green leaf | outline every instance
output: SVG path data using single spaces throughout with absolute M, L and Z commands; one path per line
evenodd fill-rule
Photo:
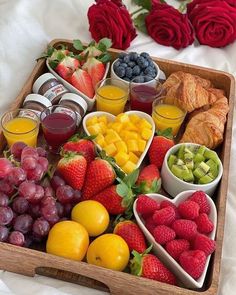
M 83 51 L 84 49 L 82 42 L 79 40 L 73 40 L 73 46 L 76 50 Z
M 139 174 L 139 169 L 135 169 L 132 173 L 128 174 L 123 180 L 127 185 L 127 186 L 132 187 L 136 182 L 138 178 Z
M 140 6 L 144 8 L 144 9 L 151 10 L 152 5 L 152 1 L 150 0 L 135 0 L 131 1 L 133 2 L 138 6 Z
M 107 38 L 104 38 L 100 40 L 97 46 L 97 49 L 102 50 L 100 51 L 105 52 L 112 46 L 112 42 L 111 39 Z
M 49 62 L 50 67 L 53 69 L 55 69 L 59 63 L 59 61 L 57 60 L 53 60 Z
M 136 18 L 135 17 L 133 21 L 136 28 L 142 32 L 147 34 L 146 24 L 145 23 L 145 19 L 148 14 L 147 12 L 143 13 L 140 13 Z
M 119 195 L 123 197 L 127 196 L 127 195 L 129 191 L 129 190 L 128 186 L 123 183 L 121 183 L 117 185 L 116 191 Z
M 173 139 L 172 128 L 168 128 L 162 131 L 159 130 L 157 133 L 158 136 L 162 136 L 170 139 Z
M 110 61 L 111 59 L 111 55 L 108 53 L 104 53 L 106 54 L 101 54 L 98 59 L 100 61 L 104 64 Z

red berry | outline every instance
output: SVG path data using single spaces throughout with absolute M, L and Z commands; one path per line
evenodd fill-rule
M 190 274 L 194 279 L 198 279 L 202 274 L 204 270 L 206 261 L 206 256 L 204 252 L 200 250 L 193 250 L 191 251 L 185 251 L 181 254 L 179 258 L 180 264 L 186 272 Z
M 216 247 L 216 242 L 208 237 L 202 234 L 197 234 L 197 235 L 194 241 L 193 245 L 193 249 L 195 250 L 199 250 L 203 251 L 206 255 L 207 256 L 211 254 L 215 251 Z
M 172 240 L 174 240 L 176 235 L 174 230 L 169 227 L 165 225 L 158 225 L 160 226 L 156 226 L 156 228 L 154 230 L 153 235 L 157 243 L 160 243 L 158 244 L 163 245 Z
M 199 211 L 200 207 L 199 206 L 196 202 L 189 200 L 188 200 L 179 204 L 178 208 L 179 214 L 180 212 L 181 217 L 186 219 L 193 220 L 199 216 Z
M 179 256 L 185 251 L 189 250 L 190 249 L 190 245 L 189 241 L 188 241 L 184 239 L 176 239 L 171 241 L 170 241 L 166 243 L 165 248 L 168 253 L 177 261 L 179 260 Z
M 207 199 L 206 194 L 202 191 L 196 191 L 196 192 L 192 194 L 188 200 L 190 200 L 196 202 L 199 206 L 200 208 L 199 213 L 204 213 L 209 214 L 210 212 L 210 205 Z
M 154 230 L 156 227 L 156 225 L 153 220 L 152 216 L 151 216 L 145 220 L 145 226 L 152 235 L 153 235 Z
M 175 219 L 179 219 L 180 217 L 178 210 L 175 204 L 170 201 L 166 200 L 163 200 L 160 204 L 160 208 L 162 209 L 168 207 L 172 207 L 175 211 Z
M 139 195 L 137 201 L 136 205 L 136 209 L 139 214 L 143 215 L 147 214 L 148 215 L 153 213 L 154 211 L 159 210 L 160 206 L 160 204 L 156 201 L 149 197 L 145 195 Z
M 211 221 L 206 213 L 203 213 L 199 215 L 194 221 L 196 222 L 197 226 L 198 232 L 206 234 L 210 233 L 214 229 L 214 225 L 212 221 Z
M 171 207 L 168 207 L 161 209 L 154 212 L 153 217 L 153 219 L 156 225 L 170 225 L 175 219 L 175 210 Z
M 184 239 L 191 240 L 196 236 L 197 232 L 197 226 L 195 222 L 190 220 L 180 219 L 176 220 L 175 220 L 172 225 L 172 228 L 175 232 L 177 236 L 178 237 Z

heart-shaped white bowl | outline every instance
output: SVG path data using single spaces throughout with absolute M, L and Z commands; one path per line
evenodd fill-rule
M 67 89 L 73 93 L 80 95 L 86 102 L 88 106 L 88 110 L 91 111 L 94 105 L 95 101 L 95 94 L 93 98 L 91 98 L 87 96 L 82 92 L 80 91 L 71 84 L 65 80 L 60 76 L 51 68 L 49 64 L 49 60 L 47 58 L 46 63 L 47 67 L 50 72 L 64 85 Z M 110 63 L 109 61 L 106 65 L 106 67 L 104 75 L 102 79 L 101 80 L 105 79 L 107 76 L 109 70 L 110 64 Z
M 184 285 L 185 287 L 193 289 L 196 288 L 202 288 L 205 278 L 211 255 L 207 257 L 207 258 L 204 270 L 201 276 L 198 280 L 193 279 L 180 265 L 177 261 L 175 261 L 161 245 L 156 242 L 153 236 L 147 229 L 144 224 L 143 219 L 139 215 L 136 210 L 136 206 L 137 200 L 133 204 L 133 211 L 137 222 L 139 226 L 142 230 L 149 243 L 153 244 L 152 250 L 156 255 L 176 276 Z M 182 202 L 189 198 L 196 190 L 189 190 L 179 193 L 174 199 L 170 199 L 160 194 L 146 194 L 151 198 L 159 202 L 166 200 L 170 201 L 177 206 Z M 212 199 L 207 195 L 206 196 L 211 208 L 209 216 L 210 220 L 214 223 L 214 230 L 207 236 L 214 240 L 216 231 L 217 221 L 217 213 L 215 205 Z
M 136 165 L 136 168 L 138 168 L 141 164 L 149 148 L 153 138 L 155 131 L 155 124 L 151 116 L 143 112 L 139 111 L 127 111 L 126 114 L 130 115 L 135 114 L 142 118 L 146 119 L 152 126 L 152 134 L 147 143 L 144 151 L 140 157 L 139 160 Z M 91 135 L 86 126 L 86 123 L 88 119 L 94 116 L 100 117 L 101 116 L 106 115 L 109 121 L 113 121 L 114 120 L 116 116 L 107 112 L 97 111 L 95 112 L 89 113 L 84 117 L 83 122 L 83 128 L 87 135 Z M 100 151 L 103 148 L 99 145 L 94 141 L 94 142 Z M 118 165 L 117 166 L 121 169 Z

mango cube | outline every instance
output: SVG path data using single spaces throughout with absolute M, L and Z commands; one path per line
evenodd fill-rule
M 94 116 L 92 117 L 88 119 L 87 118 L 86 125 L 87 126 L 91 126 L 97 123 L 98 121 L 98 120 L 97 116 Z
M 88 130 L 91 135 L 95 135 L 100 133 L 101 131 L 100 125 L 101 124 L 98 123 L 94 124 L 92 127 L 92 125 L 87 127 Z
M 145 128 L 141 131 L 141 135 L 143 139 L 148 140 L 149 140 L 149 139 L 152 135 L 152 130 L 147 128 Z
M 134 164 L 138 164 L 137 163 L 139 159 L 133 152 L 129 152 L 129 161 L 133 162 Z
M 142 129 L 148 128 L 146 129 L 152 129 L 152 125 L 145 119 L 144 118 L 140 120 L 142 121 L 139 123 L 139 127 Z
M 101 115 L 103 116 L 98 117 L 98 122 L 103 122 L 106 126 L 108 122 L 107 116 L 105 115 Z
M 139 152 L 143 152 L 145 149 L 146 145 L 146 141 L 141 139 L 139 141 L 138 139 L 138 144 Z
M 105 123 L 104 122 L 100 122 L 97 124 L 99 124 L 101 131 L 102 134 L 106 133 L 107 127 Z
M 102 134 L 98 134 L 96 138 L 95 137 L 95 142 L 102 147 L 104 147 L 106 143 L 103 135 Z
M 111 129 L 107 130 L 107 135 L 105 136 L 105 140 L 108 144 L 113 143 L 117 141 L 120 141 L 121 139 L 117 132 Z
M 135 152 L 139 151 L 138 145 L 137 141 L 133 139 L 129 139 L 128 141 L 127 139 L 127 143 L 128 151 L 131 152 Z
M 129 116 L 131 122 L 135 124 L 139 122 L 140 121 L 140 117 L 137 115 L 135 114 L 133 114 Z
M 123 166 L 129 159 L 129 155 L 128 154 L 121 151 L 119 151 L 114 157 L 116 161 L 116 162 L 119 166 Z
M 115 142 L 115 145 L 118 151 L 122 152 L 127 153 L 128 149 L 127 150 L 127 146 L 125 142 L 121 140 L 122 141 L 119 141 Z
M 127 122 L 124 127 L 125 127 L 126 130 L 133 131 L 138 131 L 138 128 L 131 122 Z
M 127 114 L 123 113 L 119 114 L 116 118 L 116 121 L 123 123 L 128 123 L 129 121 L 129 116 Z
M 113 129 L 117 132 L 119 133 L 122 129 L 122 123 L 116 122 L 112 124 L 112 129 Z
M 127 135 L 128 139 L 138 139 L 138 134 L 136 132 L 132 132 L 130 131 Z
M 129 138 L 129 134 L 130 132 L 126 130 L 122 130 L 120 133 L 120 137 L 124 140 L 127 141 Z
M 128 174 L 132 172 L 136 167 L 136 165 L 132 162 L 129 160 L 121 167 L 124 172 Z
M 114 156 L 116 154 L 117 150 L 116 145 L 115 147 L 114 143 L 111 143 L 107 145 L 103 148 L 108 156 Z

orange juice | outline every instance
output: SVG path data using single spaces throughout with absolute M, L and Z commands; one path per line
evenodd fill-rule
M 97 89 L 96 98 L 97 111 L 103 111 L 108 112 L 114 115 L 117 115 L 123 112 L 128 96 L 128 91 L 118 86 L 114 85 L 104 85 Z
M 155 123 L 156 129 L 156 130 L 160 130 L 162 131 L 168 128 L 172 128 L 172 133 L 174 137 L 178 132 L 181 125 L 183 121 L 185 116 L 185 112 L 176 106 L 175 105 L 161 104 L 154 104 L 152 113 L 152 117 Z
M 6 122 L 3 126 L 3 132 L 9 146 L 13 144 L 18 141 L 21 141 L 30 146 L 35 147 L 37 142 L 37 137 L 39 129 L 38 126 L 38 122 L 28 117 L 16 117 Z

